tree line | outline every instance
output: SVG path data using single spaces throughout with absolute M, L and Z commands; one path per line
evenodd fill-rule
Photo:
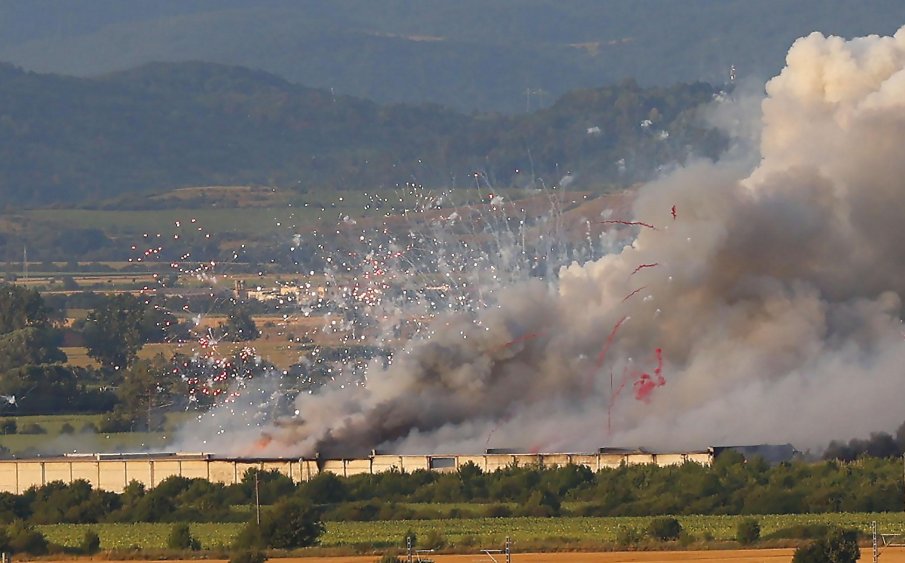
M 616 544 L 627 547 L 639 544 L 645 534 L 657 541 L 683 541 L 683 529 L 675 516 L 686 514 L 747 514 L 753 516 L 739 521 L 736 539 L 745 546 L 761 539 L 757 515 L 798 512 L 807 513 L 847 511 L 901 511 L 903 490 L 899 463 L 865 457 L 854 464 L 786 462 L 771 466 L 759 458 L 747 459 L 734 451 L 725 451 L 710 467 L 690 462 L 678 466 L 628 465 L 593 472 L 583 466 L 569 465 L 561 467 L 512 466 L 486 473 L 470 462 L 453 472 L 442 473 L 425 470 L 342 477 L 325 472 L 304 483 L 297 483 L 276 471 L 249 470 L 239 483 L 230 485 L 178 476 L 168 477 L 152 490 L 133 480 L 120 494 L 94 489 L 87 481 L 57 482 L 31 487 L 21 494 L 0 493 L 0 549 L 16 544 L 14 550 L 40 554 L 52 549 L 34 528 L 39 524 L 174 523 L 169 542 L 171 549 L 200 549 L 185 522 L 247 522 L 235 538 L 234 547 L 243 549 L 292 548 L 315 545 L 325 528 L 323 522 L 355 520 L 404 520 L 476 516 L 459 508 L 464 502 L 482 508 L 484 517 L 523 515 L 549 517 L 568 515 L 655 516 L 646 530 L 620 527 Z M 802 525 L 772 533 L 770 539 L 795 538 L 816 540 L 801 547 L 795 561 L 819 561 L 822 553 L 855 543 L 857 534 L 822 525 Z M 97 549 L 97 539 L 88 532 L 82 550 Z M 456 505 L 442 513 L 431 511 L 430 503 Z M 437 544 L 443 537 L 420 541 L 407 532 L 418 545 Z M 256 502 L 263 506 L 259 512 L 253 509 Z M 411 508 L 414 502 L 426 508 Z
M 235 539 L 233 547 L 240 550 L 289 549 L 315 545 L 324 529 L 319 510 L 299 495 L 291 495 L 295 487 L 288 478 L 273 472 L 260 472 L 250 470 L 240 483 L 229 487 L 199 479 L 191 479 L 175 476 L 167 478 L 151 491 L 134 481 L 119 494 L 94 489 L 87 481 L 77 480 L 69 484 L 58 481 L 30 488 L 20 495 L 0 492 L 0 551 L 38 555 L 50 552 L 59 553 L 67 551 L 88 555 L 99 550 L 100 543 L 96 533 L 89 529 L 80 547 L 74 550 L 52 545 L 34 527 L 41 524 L 74 523 L 87 524 L 109 522 L 175 522 L 168 539 L 169 549 L 200 550 L 200 543 L 192 536 L 185 522 L 247 522 Z M 247 513 L 232 511 L 231 506 L 253 504 L 257 498 L 268 505 L 260 518 L 249 519 Z
M 389 188 L 412 181 L 430 186 L 471 187 L 478 181 L 498 187 L 555 185 L 571 171 L 575 185 L 628 184 L 651 176 L 662 166 L 694 156 L 715 157 L 725 145 L 725 138 L 696 118 L 699 105 L 710 102 L 719 89 L 704 83 L 645 88 L 630 80 L 600 88 L 574 91 L 541 110 L 521 115 L 463 114 L 438 105 L 385 105 L 294 84 L 263 72 L 206 63 L 159 63 L 104 77 L 81 78 L 36 74 L 0 63 L 0 205 L 15 207 L 58 203 L 86 205 L 117 200 L 121 206 L 150 205 L 148 198 L 129 198 L 131 194 L 188 186 L 260 184 L 302 191 L 313 189 L 353 190 Z M 80 243 L 60 238 L 59 243 L 76 247 Z
M 560 467 L 512 466 L 488 473 L 469 462 L 453 472 L 418 470 L 407 474 L 399 471 L 344 477 L 324 472 L 300 484 L 275 471 L 249 471 L 238 484 L 230 485 L 176 476 L 168 477 L 152 490 L 134 481 L 120 494 L 94 489 L 87 481 L 55 482 L 30 488 L 22 494 L 0 493 L 0 524 L 21 520 L 34 524 L 124 522 L 233 522 L 246 520 L 249 514 L 231 509 L 238 505 L 271 505 L 286 500 L 312 506 L 323 521 L 428 519 L 458 517 L 573 516 L 755 515 L 844 512 L 876 512 L 903 511 L 901 463 L 864 457 L 856 463 L 818 462 L 786 462 L 771 466 L 756 458 L 749 460 L 731 450 L 720 455 L 710 467 L 691 462 L 676 466 L 628 465 L 593 472 L 585 466 L 569 465 Z M 475 510 L 462 510 L 462 504 L 471 504 Z
M 48 306 L 37 291 L 13 284 L 0 284 L 0 416 L 89 412 L 109 412 L 97 430 L 109 432 L 159 429 L 166 411 L 183 410 L 192 399 L 196 408 L 210 406 L 210 396 L 193 397 L 190 387 L 191 374 L 202 369 L 202 360 L 178 355 L 168 359 L 160 355 L 143 361 L 137 357 L 142 345 L 153 342 L 176 342 L 187 337 L 189 327 L 158 302 L 129 294 L 95 295 L 90 300 L 93 308 L 69 330 L 83 338 L 89 356 L 98 362 L 97 369 L 66 365 L 67 357 L 61 349 L 63 331 L 59 324 L 61 314 Z M 237 341 L 257 338 L 258 330 L 249 310 L 233 302 L 226 310 L 226 320 L 211 331 L 211 337 Z M 8 420 L 0 428 L 3 433 L 26 432 Z M 273 366 L 262 363 L 253 367 L 259 372 Z M 241 358 L 237 358 L 230 366 L 240 367 Z

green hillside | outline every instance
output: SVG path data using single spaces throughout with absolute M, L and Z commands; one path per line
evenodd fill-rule
M 0 58 L 33 70 L 87 76 L 134 67 L 152 61 L 207 61 L 263 69 L 299 83 L 384 102 L 433 102 L 464 110 L 519 112 L 549 104 L 570 89 L 597 87 L 631 77 L 648 86 L 702 80 L 714 83 L 725 82 L 730 65 L 737 66 L 739 78 L 761 80 L 781 69 L 787 49 L 796 38 L 816 31 L 843 35 L 890 34 L 905 23 L 905 4 L 896 0 L 876 0 L 866 3 L 849 0 L 631 0 L 328 0 L 186 0 L 178 2 L 123 2 L 116 0 L 0 0 Z
M 186 186 L 235 185 L 266 185 L 302 192 L 313 189 L 387 189 L 410 181 L 433 186 L 520 186 L 554 185 L 570 171 L 577 185 L 628 184 L 650 176 L 661 165 L 686 159 L 690 154 L 713 156 L 721 149 L 722 139 L 696 119 L 698 106 L 711 100 L 716 89 L 702 83 L 643 89 L 631 81 L 604 88 L 571 92 L 543 110 L 513 117 L 491 114 L 463 114 L 435 105 L 385 105 L 297 85 L 261 71 L 203 63 L 155 64 L 95 78 L 79 78 L 32 73 L 7 65 L 0 66 L 0 205 L 30 207 L 58 204 L 123 208 L 167 205 L 134 198 L 137 193 L 159 192 Z

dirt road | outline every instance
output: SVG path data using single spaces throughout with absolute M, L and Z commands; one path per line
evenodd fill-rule
M 754 549 L 750 550 L 667 551 L 617 552 L 587 553 L 513 553 L 512 558 L 513 563 L 684 563 L 707 562 L 712 563 L 724 561 L 735 563 L 790 563 L 794 549 Z M 378 556 L 350 556 L 346 557 L 324 557 L 272 559 L 272 563 L 376 563 Z M 437 555 L 432 558 L 437 563 L 493 563 L 487 555 L 477 554 L 463 555 Z M 880 563 L 905 563 L 905 548 L 887 548 L 882 550 L 879 559 Z M 861 563 L 869 563 L 873 560 L 870 548 L 862 550 Z M 198 563 L 196 562 L 166 561 L 148 563 Z M 497 561 L 501 563 L 504 559 L 501 555 L 495 554 Z M 224 561 L 210 560 L 205 563 L 227 563 Z M 137 563 L 133 561 L 124 563 Z

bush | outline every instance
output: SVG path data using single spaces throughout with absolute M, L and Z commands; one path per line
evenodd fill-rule
M 128 432 L 132 430 L 132 421 L 124 413 L 116 412 L 105 415 L 98 426 L 97 431 L 101 433 L 115 433 Z
M 742 545 L 749 545 L 758 541 L 760 537 L 761 528 L 758 520 L 751 518 L 745 518 L 737 524 L 736 535 L 736 540 Z
M 98 429 L 97 425 L 89 421 L 82 425 L 79 432 L 85 434 L 95 434 L 99 433 L 99 429 Z
M 85 533 L 79 546 L 79 551 L 84 554 L 92 555 L 100 551 L 100 538 L 96 531 L 89 529 Z
M 61 425 L 60 429 L 60 433 L 63 434 L 74 434 L 75 430 L 73 426 L 70 423 L 66 422 Z
M 821 538 L 810 544 L 800 547 L 796 550 L 792 560 L 793 563 L 853 563 L 860 558 L 860 552 L 857 541 L 857 532 L 836 528 L 829 531 L 825 537 Z
M 262 514 L 260 525 L 253 521 L 248 523 L 240 532 L 236 539 L 236 548 L 265 548 L 290 549 L 315 545 L 324 531 L 324 525 L 317 510 L 307 502 L 296 498 L 292 498 L 278 503 L 270 510 Z
M 672 517 L 659 517 L 652 520 L 649 525 L 648 530 L 648 534 L 654 539 L 662 541 L 672 541 L 678 539 L 682 531 L 682 526 L 676 518 Z
M 8 419 L 10 418 L 0 420 L 0 434 L 6 435 L 15 434 L 17 433 L 17 423 L 15 419 Z
M 18 434 L 39 435 L 47 433 L 46 429 L 42 426 L 36 423 L 29 423 L 22 426 L 18 429 Z
M 825 537 L 832 529 L 826 524 L 816 524 L 799 524 L 780 529 L 773 532 L 766 536 L 767 539 L 815 539 Z
M 382 507 L 381 504 L 375 501 L 358 501 L 354 502 L 346 502 L 333 506 L 323 514 L 324 521 L 371 521 L 379 519 Z
M 446 545 L 446 538 L 439 530 L 431 529 L 424 537 L 421 545 L 423 549 L 436 550 L 443 549 Z
M 491 504 L 486 507 L 483 512 L 485 517 L 490 518 L 504 518 L 512 516 L 512 510 L 507 506 L 503 504 Z
M 683 529 L 678 538 L 678 542 L 681 547 L 688 547 L 696 541 L 696 537 Z
M 618 546 L 625 547 L 637 545 L 642 541 L 643 535 L 640 531 L 634 528 L 626 526 L 620 526 L 616 535 L 616 542 Z
M 48 549 L 48 544 L 46 538 L 32 526 L 21 520 L 16 520 L 7 527 L 7 532 L 9 540 L 9 548 L 14 553 L 27 553 L 33 555 L 42 555 L 47 553 Z
M 548 517 L 557 516 L 560 514 L 561 504 L 559 497 L 552 492 L 546 489 L 540 489 L 534 491 L 528 498 L 526 502 L 518 509 L 518 516 Z
M 187 523 L 177 523 L 172 528 L 167 540 L 167 548 L 177 550 L 191 550 L 195 551 L 200 549 L 200 544 L 197 539 L 192 536 L 189 527 Z
M 390 553 L 385 553 L 381 558 L 377 560 L 377 563 L 402 563 L 401 559 L 395 555 Z
M 255 550 L 240 550 L 231 554 L 229 561 L 229 563 L 264 563 L 268 558 L 265 553 Z

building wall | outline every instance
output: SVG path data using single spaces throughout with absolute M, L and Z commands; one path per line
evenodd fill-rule
M 133 480 L 152 488 L 171 475 L 202 479 L 229 485 L 241 482 L 247 471 L 253 468 L 265 471 L 275 470 L 296 482 L 307 481 L 324 472 L 342 476 L 398 471 L 409 473 L 418 470 L 431 470 L 439 472 L 454 472 L 463 465 L 471 462 L 487 473 L 515 465 L 549 467 L 581 464 L 594 471 L 623 464 L 656 464 L 662 466 L 676 465 L 689 461 L 708 466 L 713 460 L 713 451 L 658 454 L 632 451 L 623 453 L 569 454 L 549 453 L 545 454 L 421 455 L 373 455 L 367 458 L 345 459 L 223 459 L 204 454 L 127 455 L 120 457 L 110 454 L 40 459 L 0 460 L 0 491 L 19 494 L 33 486 L 41 486 L 54 481 L 72 482 L 79 479 L 88 481 L 93 487 L 119 493 Z

